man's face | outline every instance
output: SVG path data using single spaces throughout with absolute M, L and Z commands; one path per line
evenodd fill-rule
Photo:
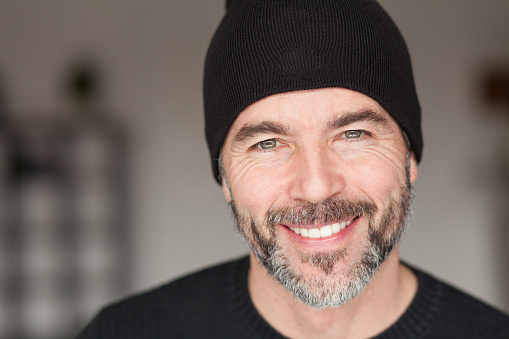
M 229 131 L 222 152 L 224 169 L 223 188 L 225 196 L 230 203 L 239 228 L 259 261 L 298 299 L 315 308 L 336 307 L 349 300 L 360 292 L 397 242 L 403 230 L 409 205 L 410 185 L 415 181 L 417 174 L 415 159 L 408 151 L 401 133 L 396 123 L 376 101 L 362 94 L 346 89 L 331 88 L 285 93 L 268 97 L 253 104 L 240 114 Z

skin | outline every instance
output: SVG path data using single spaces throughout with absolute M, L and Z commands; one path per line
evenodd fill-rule
M 331 197 L 374 202 L 380 213 L 387 208 L 391 200 L 398 197 L 407 180 L 405 166 L 408 152 L 402 135 L 396 123 L 376 101 L 360 93 L 341 88 L 328 88 L 277 94 L 254 103 L 242 112 L 231 127 L 224 144 L 222 155 L 224 170 L 223 191 L 228 203 L 234 198 L 238 208 L 255 220 L 260 225 L 265 225 L 265 215 L 270 209 L 287 206 L 299 202 L 319 203 Z M 364 290 L 349 302 L 339 307 L 318 310 L 305 305 L 297 300 L 273 278 L 251 253 L 251 263 L 248 279 L 249 290 L 253 303 L 263 318 L 280 333 L 291 338 L 364 338 L 373 336 L 381 332 L 397 320 L 409 305 L 417 290 L 417 280 L 411 271 L 399 263 L 398 249 L 397 245 Z M 305 278 L 318 277 L 327 283 L 348 277 L 348 269 L 354 264 L 368 244 L 368 226 L 367 217 L 360 216 L 346 232 L 342 231 L 331 239 L 299 239 L 284 225 L 275 225 L 273 233 L 293 269 Z M 339 250 L 344 249 L 348 254 L 336 263 L 332 271 L 327 273 L 300 260 L 303 254 Z M 417 177 L 417 166 L 414 156 L 410 152 L 409 165 L 409 180 L 413 184 Z M 265 237 L 271 237 L 270 227 L 261 227 L 257 230 Z

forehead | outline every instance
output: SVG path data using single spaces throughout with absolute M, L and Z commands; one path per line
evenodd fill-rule
M 284 124 L 287 128 L 304 129 L 313 129 L 321 127 L 325 127 L 336 119 L 346 115 L 353 116 L 369 113 L 373 117 L 379 117 L 379 122 L 386 120 L 388 128 L 399 129 L 397 124 L 381 105 L 371 98 L 358 92 L 341 88 L 326 88 L 282 93 L 273 95 L 256 102 L 245 109 L 234 122 L 228 133 L 227 140 L 240 129 L 247 125 L 258 124 L 264 122 L 276 122 Z M 373 122 L 378 119 L 365 119 Z

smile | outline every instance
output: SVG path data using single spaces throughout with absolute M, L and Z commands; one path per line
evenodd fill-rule
M 334 234 L 338 233 L 342 230 L 349 226 L 357 218 L 355 218 L 348 221 L 344 221 L 331 224 L 315 228 L 301 228 L 287 227 L 291 230 L 297 234 L 303 237 L 312 238 L 316 239 L 319 238 L 324 238 L 332 236 Z

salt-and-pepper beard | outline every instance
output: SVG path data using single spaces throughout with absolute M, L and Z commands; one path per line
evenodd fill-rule
M 230 206 L 236 222 L 237 229 L 246 241 L 260 263 L 267 269 L 268 273 L 280 282 L 297 299 L 307 305 L 316 309 L 321 309 L 329 307 L 338 307 L 349 301 L 361 292 L 401 238 L 406 227 L 406 221 L 410 206 L 411 186 L 407 167 L 407 184 L 401 187 L 398 198 L 392 199 L 379 218 L 376 218 L 378 209 L 374 203 L 366 201 L 349 201 L 330 198 L 318 204 L 308 203 L 301 203 L 279 209 L 268 211 L 264 223 L 258 225 L 249 213 L 240 209 L 232 198 Z M 297 273 L 290 265 L 288 259 L 277 242 L 275 234 L 276 224 L 285 223 L 297 225 L 326 224 L 359 216 L 367 217 L 369 223 L 368 232 L 368 245 L 355 263 L 350 266 L 347 274 L 339 276 L 331 282 L 319 277 L 305 278 Z M 334 265 L 348 255 L 346 247 L 335 251 L 321 252 L 302 255 L 300 259 L 302 263 L 307 264 L 321 270 L 328 276 L 333 273 Z M 260 232 L 261 227 L 268 227 L 270 234 L 269 238 L 263 236 Z

